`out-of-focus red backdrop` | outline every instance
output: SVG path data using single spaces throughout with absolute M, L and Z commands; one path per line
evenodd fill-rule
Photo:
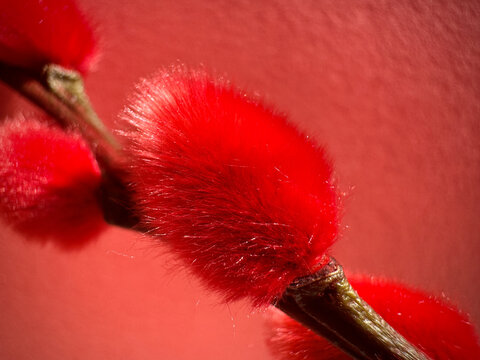
M 137 79 L 178 61 L 194 66 L 200 64 L 219 73 L 226 73 L 239 86 L 264 95 L 266 100 L 287 113 L 298 126 L 325 144 L 335 162 L 338 182 L 347 195 L 342 235 L 333 253 L 348 270 L 389 276 L 439 294 L 445 294 L 471 314 L 476 325 L 480 324 L 479 294 L 480 214 L 480 1 L 367 0 L 295 1 L 233 1 L 83 0 L 79 3 L 92 14 L 102 35 L 103 54 L 96 71 L 89 76 L 85 85 L 101 117 L 111 125 Z M 246 304 L 223 305 L 166 255 L 163 248 L 127 231 L 112 228 L 102 238 L 78 251 L 63 251 L 53 244 L 33 242 L 2 226 L 0 239 L 0 359 L 271 359 L 264 342 L 263 312 L 252 313 Z M 26 107 L 24 101 L 1 86 L 0 112 L 3 117 Z

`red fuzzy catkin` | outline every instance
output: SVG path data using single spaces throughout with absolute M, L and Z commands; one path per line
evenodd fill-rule
M 84 74 L 90 69 L 96 57 L 97 51 L 97 40 L 93 30 L 84 14 L 78 8 L 73 0 L 0 0 L 0 61 L 16 66 L 22 67 L 37 71 L 47 64 L 57 64 L 80 72 Z
M 473 360 L 480 359 L 480 349 L 474 328 L 467 317 L 446 301 L 406 287 L 392 281 L 360 276 L 353 276 L 348 278 L 352 286 L 364 300 L 396 330 L 410 342 L 421 350 L 433 360 Z M 267 342 L 271 351 L 278 359 L 291 360 L 347 360 L 351 358 L 327 341 L 299 323 L 278 311 L 274 310 L 272 318 L 269 322 L 269 334 Z
M 326 159 L 323 149 L 303 135 L 281 115 L 274 112 L 221 79 L 213 80 L 202 71 L 189 71 L 177 66 L 169 72 L 162 72 L 139 84 L 137 93 L 122 116 L 130 124 L 124 134 L 127 141 L 126 148 L 130 158 L 130 179 L 138 212 L 144 227 L 157 239 L 166 241 L 170 246 L 211 289 L 216 290 L 228 301 L 249 297 L 254 305 L 265 305 L 275 300 L 295 278 L 309 274 L 323 259 L 325 252 L 337 237 L 338 197 L 333 184 L 330 164 Z
M 88 147 L 79 135 L 65 132 L 60 128 L 52 126 L 35 118 L 8 120 L 0 126 L 0 216 L 5 222 L 26 235 L 38 238 L 51 238 L 62 241 L 64 246 L 75 246 L 97 235 L 104 225 L 101 212 L 96 199 L 96 193 L 100 185 L 101 177 L 100 170 Z

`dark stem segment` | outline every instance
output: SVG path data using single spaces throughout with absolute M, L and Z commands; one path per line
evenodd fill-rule
M 408 360 L 428 360 L 426 356 L 412 345 L 381 318 L 367 303 L 362 300 L 351 286 L 345 276 L 342 267 L 331 257 L 330 262 L 316 273 L 312 275 L 298 279 L 289 286 L 275 306 L 296 320 L 300 322 L 328 340 L 355 359 Z
M 44 66 L 43 73 L 43 81 L 47 88 L 61 100 L 65 104 L 82 118 L 90 129 L 96 133 L 96 137 L 101 139 L 109 144 L 115 150 L 119 149 L 119 144 L 111 133 L 103 123 L 94 110 L 85 91 L 82 77 L 79 73 L 73 70 L 66 69 L 58 65 L 52 64 Z
M 50 115 L 62 127 L 75 129 L 81 133 L 100 163 L 111 163 L 116 161 L 116 154 L 119 148 L 112 135 L 98 118 L 90 104 L 84 90 L 80 75 L 73 71 L 64 69 L 58 66 L 50 65 L 45 66 L 44 71 L 40 74 L 33 73 L 28 70 L 5 64 L 0 62 L 0 80 L 22 95 Z
M 131 193 L 123 180 L 125 177 L 123 168 L 111 164 L 102 165 L 102 183 L 97 194 L 97 198 L 102 209 L 103 217 L 107 223 L 129 229 L 133 229 L 146 234 L 147 230 L 140 228 L 140 220 L 137 214 L 133 211 L 134 205 L 132 198 Z
M 4 64 L 0 62 L 0 80 L 32 102 L 53 118 L 60 127 L 74 129 L 80 132 L 94 154 L 102 172 L 102 183 L 97 195 L 106 221 L 111 224 L 128 228 L 135 228 L 139 221 L 133 210 L 131 196 L 123 179 L 125 178 L 117 156 L 118 146 L 115 140 L 93 110 L 84 91 L 80 75 L 76 73 L 54 65 L 46 65 L 43 74 L 34 74 L 25 69 Z
M 74 109 L 75 104 L 70 103 L 66 97 L 62 98 L 52 91 L 39 75 L 30 72 L 24 69 L 4 64 L 0 62 L 0 80 L 22 95 L 40 108 L 53 118 L 61 126 L 65 128 L 71 128 L 80 132 L 89 145 L 98 160 L 103 163 L 111 162 L 114 155 L 112 150 L 107 143 L 107 139 L 101 137 L 89 120 L 80 113 Z
M 55 119 L 60 126 L 65 127 L 71 127 L 78 128 L 78 121 L 77 117 L 68 106 L 63 103 L 59 98 L 46 89 L 36 76 L 23 69 L 8 65 L 0 62 L 0 80 L 29 100 Z

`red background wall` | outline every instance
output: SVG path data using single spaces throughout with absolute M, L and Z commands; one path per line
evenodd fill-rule
M 189 65 L 203 64 L 208 68 L 228 75 L 237 85 L 259 93 L 289 115 L 293 121 L 324 144 L 335 161 L 340 187 L 349 194 L 346 202 L 343 235 L 333 252 L 348 270 L 387 275 L 439 294 L 445 293 L 462 308 L 470 312 L 475 323 L 480 324 L 479 294 L 480 206 L 480 45 L 480 1 L 289 1 L 230 1 L 82 0 L 98 24 L 103 37 L 103 55 L 96 72 L 91 74 L 85 83 L 100 116 L 112 125 L 136 79 L 179 60 Z M 206 292 L 156 245 L 125 230 L 111 229 L 97 241 L 78 251 L 65 251 L 50 243 L 42 244 L 25 239 L 2 226 L 0 240 L 0 359 L 269 359 L 264 343 L 263 313 L 252 313 L 246 304 L 221 305 L 215 296 Z M 26 105 L 2 86 L 0 115 L 12 114 Z

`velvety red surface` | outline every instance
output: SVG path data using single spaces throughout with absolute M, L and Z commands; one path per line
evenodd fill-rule
M 212 78 L 203 71 L 176 67 L 159 73 L 149 79 L 142 81 L 123 115 L 123 137 L 133 199 L 143 227 L 150 229 L 156 241 L 165 242 L 185 263 L 187 268 L 203 279 L 210 289 L 217 291 L 227 302 L 247 298 L 255 305 L 266 306 L 273 302 L 295 278 L 311 274 L 324 259 L 325 254 L 336 239 L 338 228 L 339 199 L 331 176 L 332 170 L 322 148 L 300 133 L 287 119 L 224 80 Z
M 49 239 L 56 240 L 58 245 L 65 248 L 80 246 L 98 236 L 100 231 L 105 225 L 96 196 L 101 181 L 100 170 L 88 146 L 78 134 L 66 133 L 61 129 L 48 123 L 46 119 L 17 117 L 0 124 L 0 184 L 0 218 L 30 239 L 45 241 Z
M 50 63 L 54 63 L 85 73 L 90 69 L 97 53 L 97 40 L 89 20 L 78 7 L 75 0 L 0 0 L 0 59 L 10 64 L 36 70 L 41 70 L 42 66 Z
M 474 327 L 469 321 L 468 317 L 461 313 L 445 299 L 438 298 L 385 279 L 354 275 L 349 277 L 350 284 L 366 302 L 398 332 L 406 339 L 433 360 L 474 360 L 480 358 L 480 347 Z M 344 359 L 348 360 L 350 357 L 332 345 L 328 341 L 276 310 L 269 321 L 267 330 L 271 335 L 266 339 L 270 349 L 276 358 L 285 360 Z
M 137 80 L 179 60 L 193 67 L 203 62 L 207 68 L 226 74 L 237 86 L 262 95 L 326 148 L 334 161 L 341 189 L 349 193 L 344 209 L 343 236 L 334 247 L 336 258 L 352 271 L 383 274 L 437 294 L 445 293 L 457 306 L 471 313 L 475 324 L 480 324 L 479 292 L 480 212 L 480 108 L 478 104 L 480 51 L 478 46 L 480 6 L 477 1 L 349 1 L 228 1 L 86 0 L 79 2 L 99 24 L 105 46 L 97 71 L 89 75 L 86 87 L 101 117 L 112 124 Z M 13 359 L 67 359 L 76 356 L 83 359 L 269 359 L 264 343 L 262 314 L 252 314 L 244 303 L 227 307 L 167 259 L 160 246 L 115 228 L 77 253 L 65 252 L 52 245 L 40 246 L 3 227 L 0 236 L 0 358 Z M 1 87 L 0 115 L 13 114 L 26 103 Z

